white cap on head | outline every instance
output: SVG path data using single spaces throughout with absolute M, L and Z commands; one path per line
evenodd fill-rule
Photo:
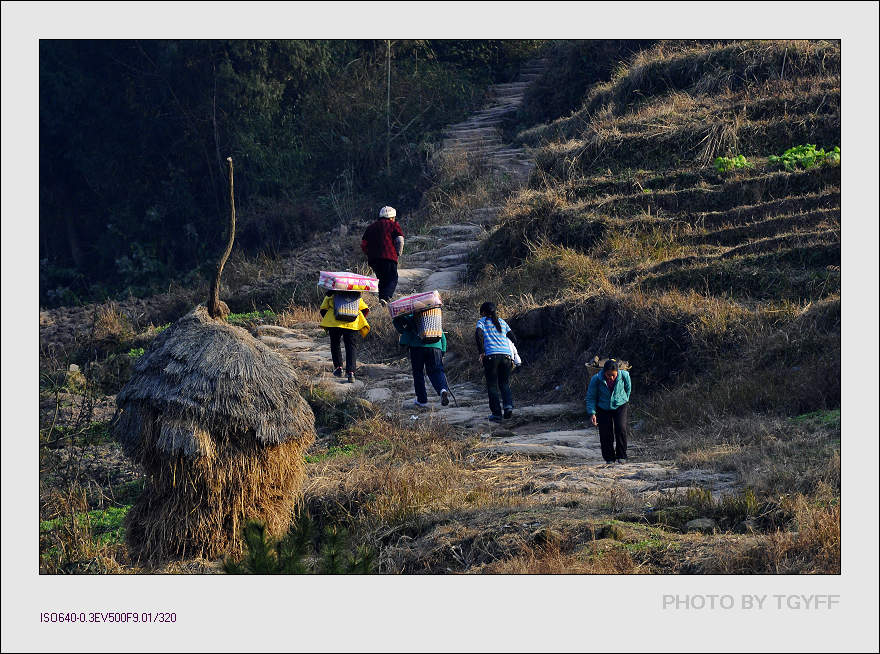
M 384 206 L 379 212 L 379 218 L 392 218 L 396 217 L 396 211 L 393 207 L 389 206 Z

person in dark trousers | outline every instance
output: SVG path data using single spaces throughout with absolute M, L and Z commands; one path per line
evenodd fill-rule
M 337 377 L 343 377 L 341 344 L 344 343 L 345 349 L 345 372 L 348 382 L 353 383 L 356 368 L 357 348 L 355 337 L 358 333 L 364 338 L 370 332 L 370 326 L 365 318 L 369 312 L 369 308 L 362 298 L 358 299 L 358 314 L 356 319 L 349 321 L 339 320 L 335 314 L 334 307 L 334 291 L 327 291 L 324 299 L 320 308 L 321 320 L 320 326 L 326 329 L 329 335 L 331 343 L 331 355 L 334 368 L 333 374 Z
M 513 367 L 513 358 L 510 343 L 517 343 L 516 338 L 508 324 L 497 316 L 497 309 L 494 303 L 486 302 L 479 307 L 481 317 L 476 326 L 475 337 L 480 359 L 484 369 L 491 414 L 488 419 L 493 422 L 501 422 L 502 416 L 507 419 L 512 417 L 513 404 L 510 378 Z
M 366 230 L 362 239 L 361 248 L 366 255 L 371 268 L 378 279 L 378 292 L 380 304 L 384 306 L 390 301 L 398 283 L 398 275 L 397 268 L 399 256 L 403 254 L 404 238 L 402 230 L 396 219 L 396 211 L 393 207 L 385 206 L 379 211 L 379 219 L 372 223 Z
M 603 366 L 603 370 L 592 377 L 588 385 L 586 400 L 586 409 L 592 426 L 598 426 L 602 453 L 605 463 L 625 463 L 627 459 L 628 413 L 631 385 L 629 371 L 619 370 L 616 360 L 608 359 Z
M 427 406 L 427 393 L 424 378 L 426 373 L 432 385 L 439 396 L 443 406 L 448 406 L 450 394 L 443 364 L 443 355 L 448 347 L 445 333 L 441 334 L 441 339 L 434 343 L 424 343 L 418 335 L 414 314 L 410 313 L 396 316 L 392 322 L 395 327 L 400 334 L 399 344 L 408 347 L 412 369 L 414 388 L 416 395 L 414 404 L 421 407 Z

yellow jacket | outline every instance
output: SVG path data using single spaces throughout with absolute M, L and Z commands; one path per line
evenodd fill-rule
M 364 338 L 371 329 L 363 312 L 369 309 L 363 298 L 359 298 L 359 311 L 358 316 L 355 320 L 348 322 L 338 321 L 335 317 L 333 306 L 333 296 L 327 295 L 323 301 L 320 310 L 327 310 L 322 319 L 319 325 L 324 328 L 336 327 L 346 329 L 358 330 Z

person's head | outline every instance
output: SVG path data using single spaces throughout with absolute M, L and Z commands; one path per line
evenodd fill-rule
M 618 362 L 614 359 L 609 359 L 604 363 L 603 370 L 603 375 L 605 379 L 613 383 L 616 379 L 618 375 Z
M 394 221 L 396 218 L 396 211 L 393 207 L 389 206 L 385 206 L 380 209 L 379 214 L 379 218 L 385 218 Z
M 497 316 L 497 308 L 495 304 L 491 302 L 484 302 L 480 307 L 480 315 L 484 317 L 488 317 L 494 325 L 500 332 L 501 326 Z

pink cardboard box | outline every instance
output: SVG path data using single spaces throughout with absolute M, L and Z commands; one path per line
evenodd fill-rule
M 392 318 L 402 314 L 421 311 L 442 306 L 442 302 L 438 291 L 434 290 L 429 292 L 421 293 L 402 297 L 389 303 L 388 307 Z
M 378 292 L 378 279 L 349 272 L 340 272 L 320 271 L 319 277 L 318 286 L 327 290 L 342 291 L 353 291 Z

